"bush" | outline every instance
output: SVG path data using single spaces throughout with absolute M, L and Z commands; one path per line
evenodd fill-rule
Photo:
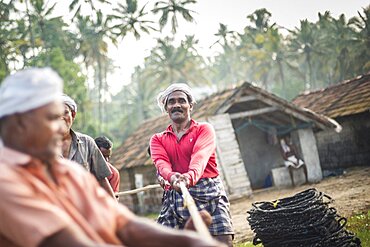
M 346 229 L 354 233 L 361 241 L 361 245 L 364 246 L 370 246 L 370 210 L 366 211 L 368 212 L 359 213 L 354 215 L 349 218 L 346 227 Z

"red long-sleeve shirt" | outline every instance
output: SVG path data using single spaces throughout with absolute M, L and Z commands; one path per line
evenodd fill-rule
M 167 180 L 170 181 L 171 176 L 176 172 L 178 172 L 186 176 L 190 182 L 190 186 L 194 186 L 200 178 L 210 178 L 217 177 L 219 173 L 217 167 L 215 150 L 216 146 L 215 133 L 213 127 L 207 123 L 199 123 L 191 119 L 191 126 L 178 142 L 176 135 L 173 131 L 171 125 L 163 132 L 155 134 L 150 141 L 151 157 L 160 175 Z
M 120 178 L 120 174 L 118 170 L 113 165 L 108 162 L 107 161 L 107 165 L 110 171 L 111 171 L 111 175 L 108 177 L 107 178 L 114 192 L 119 192 Z

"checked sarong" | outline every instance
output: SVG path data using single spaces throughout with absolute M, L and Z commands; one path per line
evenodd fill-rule
M 212 217 L 212 223 L 209 228 L 211 235 L 215 235 L 234 234 L 232 227 L 231 217 L 229 211 L 229 202 L 221 180 L 219 177 L 214 178 L 201 178 L 196 185 L 189 188 L 189 193 L 193 198 L 199 210 L 206 209 Z M 182 196 L 182 194 L 174 190 L 169 190 L 164 193 L 163 203 L 161 211 L 157 221 L 159 224 L 173 228 L 182 229 L 190 215 L 188 209 L 184 207 L 184 202 Z

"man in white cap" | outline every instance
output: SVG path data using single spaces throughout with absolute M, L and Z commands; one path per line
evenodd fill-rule
M 114 198 L 114 192 L 107 178 L 112 174 L 104 158 L 96 144 L 93 138 L 87 135 L 73 130 L 72 126 L 77 114 L 77 105 L 73 99 L 65 94 L 61 95 L 65 110 L 62 119 L 65 124 L 65 132 L 63 133 L 63 137 L 62 154 L 64 158 L 67 158 L 83 166 L 84 168 L 92 173 L 98 181 L 101 186 Z
M 82 246 L 86 247 L 103 246 L 160 246 L 165 247 L 180 246 L 223 246 L 218 242 L 205 240 L 195 233 L 164 228 L 152 222 L 141 219 L 133 214 L 125 207 L 119 204 L 100 187 L 92 175 L 73 162 L 59 157 L 61 151 L 62 139 L 64 125 L 61 120 L 64 110 L 63 105 L 59 98 L 62 88 L 62 81 L 58 75 L 50 69 L 37 69 L 33 68 L 21 71 L 7 77 L 0 87 L 0 135 L 4 144 L 0 149 L 0 246 L 13 247 L 46 247 Z
M 221 181 L 216 161 L 216 139 L 214 129 L 210 124 L 198 122 L 192 119 L 190 115 L 194 105 L 196 103 L 191 89 L 188 85 L 181 83 L 176 83 L 171 85 L 164 91 L 159 94 L 158 98 L 158 103 L 162 111 L 166 111 L 172 123 L 168 126 L 166 130 L 153 136 L 150 141 L 150 147 L 151 157 L 155 165 L 160 176 L 167 180 L 171 186 L 170 188 L 166 187 L 164 196 L 162 209 L 157 220 L 160 224 L 174 228 L 184 228 L 186 222 L 190 216 L 189 212 L 186 208 L 181 194 L 180 183 L 184 183 L 189 189 L 189 191 L 196 203 L 199 210 L 205 209 L 212 217 L 212 223 L 209 227 L 209 231 L 215 238 L 232 247 L 233 231 L 229 209 L 229 202 Z

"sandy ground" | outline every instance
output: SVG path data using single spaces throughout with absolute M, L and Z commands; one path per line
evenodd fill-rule
M 335 201 L 330 205 L 336 208 L 339 215 L 346 217 L 353 215 L 355 213 L 370 210 L 370 167 L 359 167 L 357 168 L 347 169 L 344 174 L 339 176 L 326 178 L 320 182 L 315 184 L 309 184 L 298 186 L 294 188 L 280 189 L 282 190 L 270 189 L 258 191 L 254 191 L 253 196 L 249 198 L 244 198 L 232 201 L 231 204 L 231 211 L 235 233 L 235 242 L 244 242 L 253 238 L 253 234 L 246 219 L 248 215 L 247 212 L 251 207 L 251 202 L 262 201 L 273 201 L 277 199 L 287 197 L 309 188 L 314 188 L 332 197 Z

